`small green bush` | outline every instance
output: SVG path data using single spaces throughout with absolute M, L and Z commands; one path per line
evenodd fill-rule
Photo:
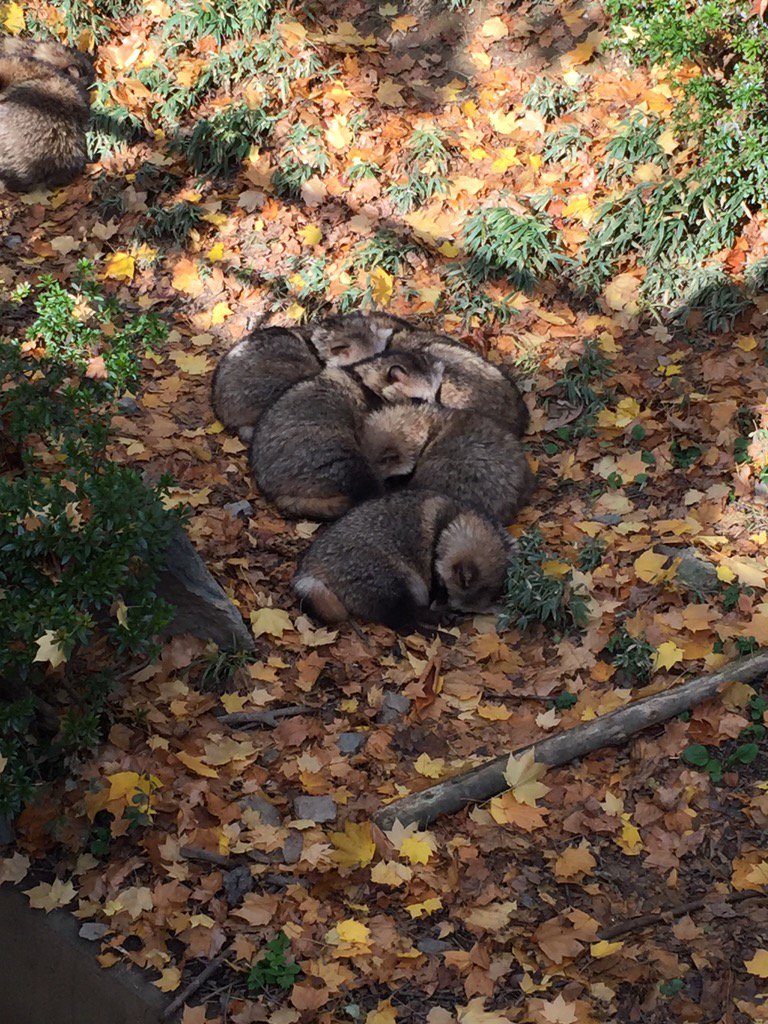
M 572 569 L 561 575 L 547 575 L 544 563 L 556 560 L 544 549 L 542 536 L 538 530 L 534 530 L 520 538 L 510 561 L 507 576 L 503 610 L 499 621 L 500 629 L 513 625 L 524 630 L 536 623 L 540 623 L 562 633 L 581 630 L 586 626 L 588 619 L 587 597 L 572 585 Z
M 280 931 L 274 939 L 266 945 L 265 953 L 251 968 L 247 978 L 247 987 L 251 994 L 272 990 L 276 988 L 286 991 L 291 989 L 301 974 L 301 969 L 295 961 L 287 958 L 286 954 L 290 948 L 290 940 L 284 932 Z
M 469 217 L 464 227 L 463 238 L 466 251 L 469 255 L 467 272 L 480 282 L 496 275 L 506 275 L 514 287 L 528 290 L 547 276 L 560 273 L 568 261 L 561 247 L 559 236 L 550 219 L 544 214 L 523 215 L 514 213 L 506 207 L 497 206 L 481 210 Z
M 141 353 L 164 340 L 166 329 L 151 315 L 128 316 L 99 290 L 88 263 L 80 263 L 77 280 L 67 288 L 50 277 L 43 277 L 36 288 L 20 288 L 12 298 L 30 312 L 31 323 L 19 337 L 0 338 L 0 586 L 4 608 L 0 621 L 0 756 L 8 762 L 0 775 L 0 813 L 15 814 L 38 782 L 49 778 L 80 750 L 98 741 L 104 721 L 106 701 L 117 674 L 129 657 L 151 651 L 156 633 L 168 622 L 168 607 L 155 596 L 157 566 L 178 517 L 162 507 L 162 488 L 148 490 L 135 470 L 105 458 L 111 408 L 118 396 L 137 385 Z
M 185 156 L 195 173 L 210 178 L 227 177 L 238 169 L 248 154 L 252 146 L 258 142 L 268 133 L 275 119 L 261 109 L 253 110 L 242 104 L 227 108 L 206 119 L 198 121 L 190 135 L 175 139 L 174 148 Z

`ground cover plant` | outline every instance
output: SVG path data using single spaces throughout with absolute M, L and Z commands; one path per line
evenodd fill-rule
M 520 765 L 510 792 L 425 828 L 372 826 L 378 808 L 487 759 L 581 724 L 768 643 L 766 340 L 768 236 L 762 181 L 764 14 L 760 4 L 530 4 L 338 5 L 37 3 L 0 5 L 7 31 L 61 34 L 96 48 L 99 78 L 89 174 L 58 193 L 5 197 L 0 205 L 0 290 L 10 313 L 0 333 L 23 340 L 45 274 L 70 295 L 83 257 L 93 261 L 99 289 L 132 317 L 161 313 L 171 329 L 166 343 L 144 356 L 140 388 L 119 405 L 100 472 L 175 479 L 164 504 L 190 507 L 189 536 L 252 626 L 256 650 L 238 659 L 186 637 L 164 644 L 158 660 L 128 676 L 96 756 L 71 762 L 66 782 L 38 769 L 23 792 L 7 758 L 0 785 L 29 799 L 14 823 L 19 845 L 0 859 L 0 879 L 20 882 L 35 907 L 66 906 L 100 929 L 100 963 L 131 962 L 180 1003 L 183 1024 L 392 1022 L 566 1024 L 641 1018 L 652 1023 L 766 1019 L 766 693 L 744 683 L 620 748 L 605 749 L 537 778 Z M 434 635 L 319 629 L 293 601 L 288 581 L 314 525 L 282 521 L 249 484 L 244 446 L 212 419 L 209 380 L 219 354 L 265 318 L 289 325 L 334 310 L 369 306 L 424 320 L 521 374 L 533 414 L 527 448 L 540 482 L 533 502 L 510 528 L 521 547 L 499 618 L 471 617 Z M 68 704 L 66 666 L 36 661 L 57 708 Z M 102 592 L 111 637 L 122 637 L 120 594 Z M 241 732 L 218 715 L 261 714 L 259 727 Z M 213 959 L 217 968 L 193 994 L 183 993 Z M 29 543 L 28 529 L 13 516 L 12 544 Z M 14 659 L 34 648 L 52 621 L 26 640 Z M 20 719 L 17 747 L 30 748 L 29 726 Z M 97 317 L 99 346 L 115 336 Z

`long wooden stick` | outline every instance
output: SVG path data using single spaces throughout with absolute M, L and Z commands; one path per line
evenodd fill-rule
M 218 969 L 230 953 L 228 947 L 211 961 L 163 1011 L 163 1020 L 169 1020 L 186 1002 Z
M 714 696 L 724 684 L 735 681 L 748 682 L 768 674 L 768 649 L 734 661 L 719 671 L 696 678 L 613 711 L 599 718 L 514 751 L 515 755 L 533 749 L 535 761 L 552 766 L 562 765 L 602 747 L 619 745 L 638 732 L 669 719 Z M 429 826 L 439 815 L 456 813 L 471 803 L 485 801 L 509 788 L 504 777 L 509 755 L 504 754 L 468 771 L 385 806 L 373 818 L 380 829 L 389 830 L 397 819 L 404 825 L 416 822 L 422 827 Z

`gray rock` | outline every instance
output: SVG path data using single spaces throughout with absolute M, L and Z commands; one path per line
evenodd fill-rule
M 7 816 L 0 815 L 0 848 L 2 847 L 9 846 L 15 842 L 15 832 L 11 823 L 11 821 Z
M 353 755 L 361 751 L 367 742 L 368 737 L 365 733 L 351 732 L 343 732 L 338 736 L 337 745 L 341 753 L 349 755 Z
M 387 691 L 384 695 L 381 708 L 377 716 L 377 720 L 380 724 L 385 725 L 392 724 L 398 721 L 407 714 L 410 709 L 411 703 L 409 699 L 394 691 Z
M 417 941 L 417 949 L 421 952 L 432 955 L 438 954 L 452 948 L 450 943 L 441 940 L 429 938 L 425 938 Z
M 249 501 L 245 500 L 229 503 L 224 505 L 224 510 L 228 512 L 235 518 L 241 516 L 245 518 L 250 516 L 253 512 L 253 506 Z
M 240 865 L 223 874 L 223 886 L 227 901 L 230 907 L 235 907 L 241 903 L 245 895 L 252 891 L 255 882 L 248 867 L 244 865 Z
M 98 922 L 86 922 L 81 927 L 78 933 L 80 937 L 89 941 L 97 941 L 102 939 L 110 930 L 108 925 Z
M 295 829 L 291 829 L 283 847 L 283 863 L 288 864 L 292 864 L 298 862 L 301 856 L 303 849 L 303 838 L 302 833 Z
M 681 559 L 676 576 L 677 581 L 692 592 L 704 595 L 716 591 L 719 586 L 719 582 L 715 566 L 700 557 L 694 547 L 682 548 L 665 545 L 658 545 L 655 550 L 662 554 Z
M 337 815 L 337 806 L 334 800 L 328 796 L 320 796 L 302 795 L 295 798 L 294 803 L 294 814 L 297 819 L 312 821 L 318 823 L 334 821 Z
M 244 809 L 247 808 L 257 812 L 260 816 L 262 823 L 275 827 L 280 827 L 282 823 L 281 815 L 276 807 L 262 796 L 249 796 L 239 800 L 239 806 Z
M 208 570 L 184 532 L 179 528 L 174 534 L 165 556 L 165 569 L 160 575 L 158 594 L 177 609 L 174 618 L 167 630 L 170 634 L 190 634 L 216 643 L 220 648 L 232 650 L 251 650 L 254 645 L 253 638 L 240 613 Z
M 138 414 L 141 412 L 141 408 L 136 399 L 128 395 L 124 395 L 117 401 L 117 407 L 120 413 L 126 416 L 133 416 Z

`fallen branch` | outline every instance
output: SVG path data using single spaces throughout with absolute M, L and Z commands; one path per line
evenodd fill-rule
M 163 1013 L 163 1020 L 169 1020 L 186 1002 L 216 971 L 221 965 L 229 954 L 229 950 L 226 949 L 210 962 L 201 973 L 194 978 L 190 983 L 166 1008 Z
M 670 909 L 653 914 L 642 915 L 601 929 L 597 936 L 601 940 L 610 940 L 634 931 L 659 923 L 665 923 L 709 906 L 716 908 L 718 904 L 733 905 L 749 899 L 766 897 L 766 893 L 759 891 L 744 891 L 717 897 L 709 896 L 693 900 Z
M 535 761 L 552 766 L 565 764 L 603 747 L 619 745 L 635 734 L 667 720 L 716 695 L 724 684 L 735 681 L 748 682 L 768 674 L 768 649 L 730 663 L 721 670 L 694 679 L 615 710 L 599 718 L 518 749 L 514 755 L 533 749 Z M 504 777 L 509 755 L 504 754 L 479 766 L 388 805 L 377 812 L 373 820 L 383 830 L 390 829 L 397 819 L 404 825 L 416 823 L 425 828 L 440 815 L 456 813 L 471 803 L 486 801 L 509 788 Z
M 220 715 L 218 721 L 222 724 L 238 729 L 246 729 L 261 726 L 276 728 L 282 719 L 301 715 L 318 713 L 322 709 L 306 706 L 291 706 L 260 712 L 239 712 Z
M 185 846 L 180 848 L 180 854 L 184 859 L 212 864 L 222 867 L 230 867 L 230 861 L 228 856 L 198 848 Z

